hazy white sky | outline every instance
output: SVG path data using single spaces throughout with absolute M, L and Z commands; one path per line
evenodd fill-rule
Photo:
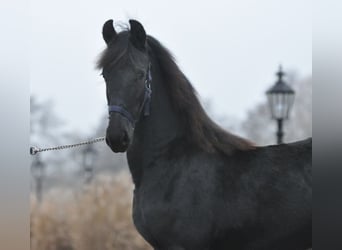
M 299 77 L 312 75 L 312 1 L 306 0 L 253 0 L 197 1 L 193 0 L 149 1 L 97 0 L 99 1 L 71 0 L 48 1 L 44 0 L 30 0 L 30 17 L 26 25 L 30 25 L 30 70 L 31 92 L 42 100 L 53 99 L 56 113 L 70 125 L 70 129 L 86 132 L 96 127 L 102 116 L 106 111 L 105 86 L 99 72 L 94 67 L 97 56 L 105 47 L 101 33 L 103 23 L 110 18 L 117 22 L 126 22 L 131 18 L 139 20 L 144 26 L 147 33 L 155 37 L 173 52 L 179 65 L 190 80 L 202 98 L 211 99 L 215 113 L 240 118 L 257 103 L 265 98 L 265 90 L 276 81 L 274 74 L 280 62 L 285 70 L 296 71 Z

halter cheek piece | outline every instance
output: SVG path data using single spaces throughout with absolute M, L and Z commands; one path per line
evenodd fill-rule
M 149 64 L 147 75 L 145 81 L 145 88 L 144 99 L 141 106 L 139 114 L 143 111 L 144 116 L 149 116 L 150 114 L 150 104 L 152 91 L 151 87 L 152 79 L 151 68 L 151 64 Z M 109 105 L 108 107 L 109 115 L 111 112 L 115 112 L 120 114 L 129 120 L 129 121 L 132 125 L 134 128 L 135 122 L 138 120 L 134 119 L 134 118 L 132 114 L 123 107 L 118 105 Z

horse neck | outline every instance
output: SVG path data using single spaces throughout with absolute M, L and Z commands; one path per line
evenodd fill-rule
M 159 71 L 158 63 L 152 60 L 152 91 L 150 111 L 150 115 L 145 117 L 142 115 L 135 128 L 132 144 L 127 152 L 127 156 L 130 169 L 133 176 L 133 180 L 137 186 L 139 182 L 143 169 L 148 167 L 159 157 L 165 152 L 166 152 L 172 141 L 183 134 L 181 120 L 172 107 L 170 97 L 167 93 L 164 80 Z

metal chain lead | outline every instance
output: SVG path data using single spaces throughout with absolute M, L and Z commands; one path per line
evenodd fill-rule
M 105 137 L 100 137 L 87 141 L 75 144 L 62 145 L 60 146 L 44 148 L 39 148 L 34 146 L 30 147 L 30 154 L 33 155 L 34 155 L 40 152 L 55 150 L 59 150 L 64 149 L 76 147 L 84 145 L 96 143 L 105 140 Z

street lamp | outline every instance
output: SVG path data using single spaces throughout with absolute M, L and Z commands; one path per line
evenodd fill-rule
M 32 174 L 35 180 L 36 186 L 36 193 L 37 201 L 40 202 L 42 201 L 42 184 L 45 172 L 45 166 L 43 162 L 41 160 L 39 155 L 37 155 L 36 154 L 35 159 L 32 164 L 32 169 L 31 167 Z
M 277 143 L 279 144 L 283 143 L 282 139 L 284 134 L 283 131 L 283 120 L 289 118 L 289 113 L 294 101 L 294 97 L 295 93 L 293 89 L 289 85 L 284 82 L 283 78 L 285 74 L 282 70 L 281 64 L 279 70 L 276 74 L 278 78 L 277 82 L 266 92 L 268 99 L 269 104 L 272 117 L 273 120 L 274 118 L 277 122 L 278 130 L 276 134 L 277 136 Z
M 86 183 L 90 183 L 91 179 L 92 181 L 93 173 L 93 169 L 95 160 L 97 153 L 97 152 L 91 144 L 88 144 L 83 151 L 83 166 L 86 177 L 85 180 Z

